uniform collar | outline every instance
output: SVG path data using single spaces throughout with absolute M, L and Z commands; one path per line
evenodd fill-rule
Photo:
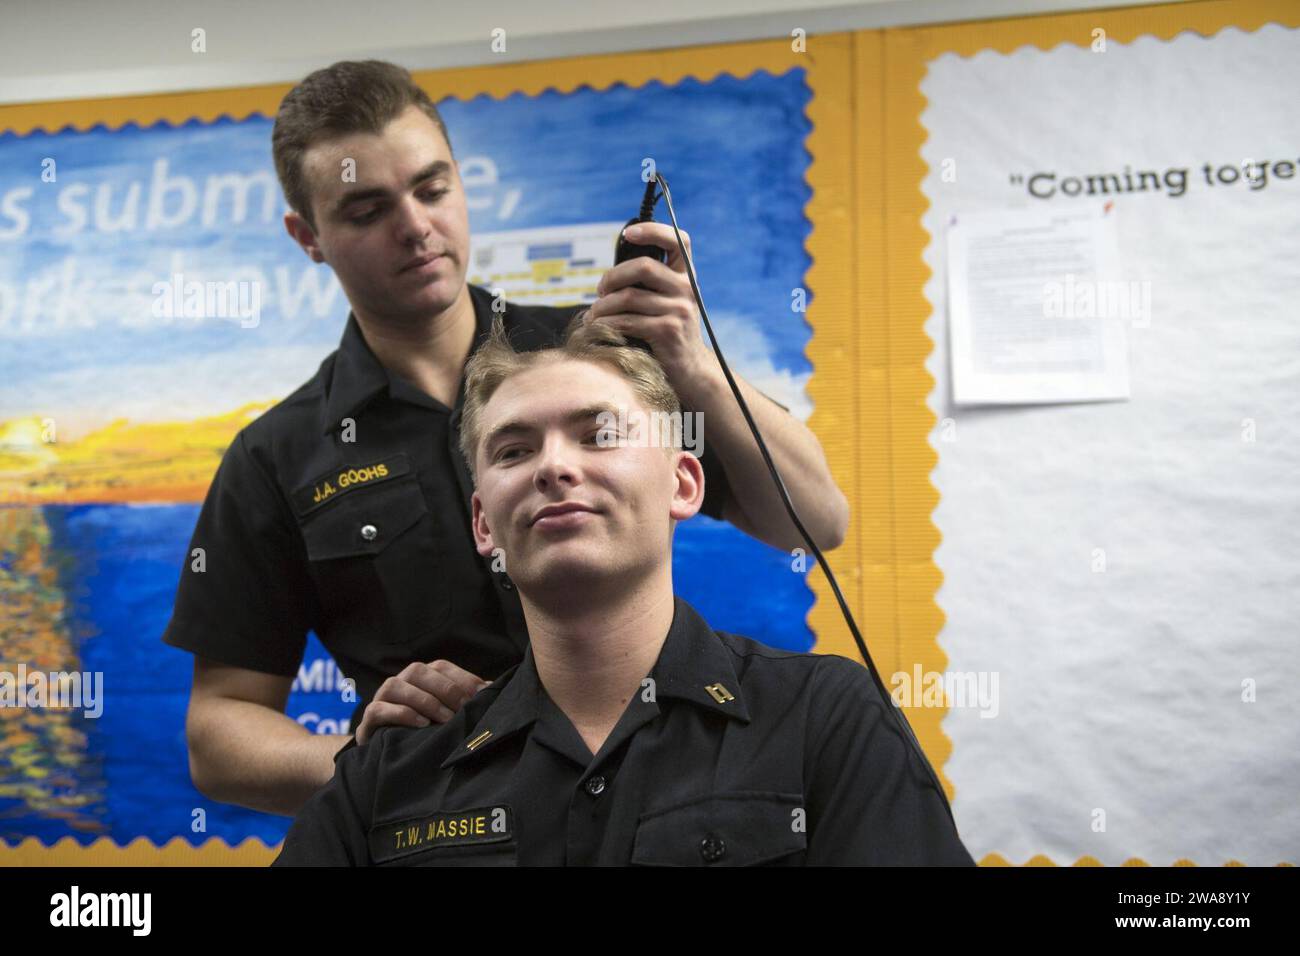
M 654 680 L 655 699 L 674 698 L 743 723 L 750 721 L 731 655 L 705 620 L 682 598 L 675 596 L 673 621 L 650 677 Z M 512 735 L 528 727 L 540 718 L 543 692 L 530 643 L 523 661 L 478 721 L 471 721 L 473 730 L 441 764 L 444 769 L 473 755 L 484 753 Z
M 731 652 L 723 644 L 709 624 L 682 597 L 675 597 L 675 611 L 672 627 L 650 676 L 656 680 L 656 696 L 677 698 L 745 723 L 749 723 L 750 717 L 742 695 Z
M 321 422 L 322 434 L 327 434 L 341 427 L 342 420 L 359 411 L 390 384 L 389 372 L 374 355 L 364 338 L 354 313 L 349 312 L 346 326 L 334 361 L 328 395 Z
M 321 424 L 322 434 L 327 434 L 339 428 L 343 418 L 355 415 L 385 389 L 390 397 L 436 409 L 443 407 L 409 382 L 388 370 L 377 358 L 367 343 L 354 313 L 350 311 L 335 359 L 328 397 L 323 410 Z M 491 295 L 485 290 L 469 283 L 470 296 L 475 315 L 476 333 L 469 354 L 476 352 L 489 335 L 493 315 Z M 454 412 L 458 420 L 463 387 Z

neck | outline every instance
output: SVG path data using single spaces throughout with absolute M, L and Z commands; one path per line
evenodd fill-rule
M 575 588 L 550 588 L 544 600 L 534 600 L 520 593 L 539 679 L 549 696 L 573 723 L 595 754 L 658 659 L 675 614 L 670 562 L 629 588 L 622 579 L 593 590 L 590 582 L 575 583 Z
M 473 344 L 477 323 L 468 284 L 463 284 L 455 301 L 444 310 L 415 321 L 353 310 L 366 342 L 381 364 L 448 406 L 454 404 L 465 364 Z

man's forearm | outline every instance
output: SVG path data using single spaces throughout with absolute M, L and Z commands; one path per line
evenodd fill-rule
M 293 817 L 309 797 L 334 776 L 334 757 L 352 736 L 313 734 L 285 715 L 260 704 L 229 698 L 205 702 L 197 712 L 191 713 L 187 726 L 192 774 L 196 786 L 210 799 L 236 804 L 255 810 Z
M 726 471 L 732 496 L 761 540 L 785 550 L 806 546 L 788 514 L 752 434 L 713 353 L 706 371 L 692 376 L 677 388 L 684 407 L 703 414 L 704 436 Z M 840 546 L 847 532 L 850 510 L 846 499 L 835 482 L 819 440 L 807 427 L 732 371 L 791 497 L 791 501 L 819 548 L 827 550 Z

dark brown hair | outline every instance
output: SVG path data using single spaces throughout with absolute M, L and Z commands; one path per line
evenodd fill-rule
M 375 60 L 341 61 L 312 73 L 286 94 L 279 107 L 272 132 L 272 153 L 278 177 L 289 205 L 315 227 L 303 164 L 305 152 L 319 141 L 353 133 L 377 133 L 410 106 L 415 105 L 434 122 L 452 149 L 445 125 L 429 95 L 414 82 L 409 72 L 396 64 Z

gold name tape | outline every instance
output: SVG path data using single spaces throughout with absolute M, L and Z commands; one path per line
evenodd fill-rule
M 370 830 L 369 839 L 372 856 L 376 862 L 382 862 L 412 853 L 443 847 L 505 842 L 513 838 L 513 821 L 510 806 L 498 805 L 468 810 L 436 813 L 430 816 L 376 826 Z
M 409 461 L 404 453 L 384 460 L 364 465 L 342 466 L 333 470 L 294 493 L 294 501 L 299 513 L 304 515 L 337 498 L 341 494 L 359 487 L 371 485 L 410 473 Z

